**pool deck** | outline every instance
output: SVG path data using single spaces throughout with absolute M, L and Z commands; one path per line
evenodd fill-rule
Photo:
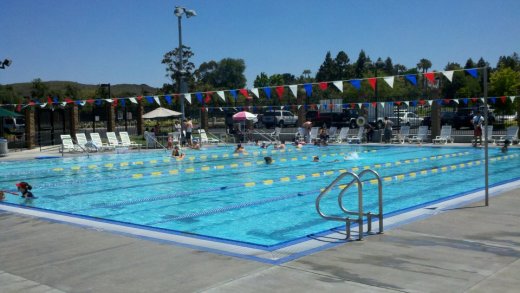
M 464 207 L 439 211 L 436 215 L 387 230 L 385 234 L 366 237 L 364 241 L 353 241 L 279 265 L 271 265 L 123 235 L 0 211 L 0 292 L 266 292 L 315 292 L 319 290 L 329 292 L 518 292 L 520 279 L 520 189 L 515 189 L 491 198 L 489 207 L 483 206 L 483 202 L 477 202 Z M 19 154 L 26 159 L 32 154 L 21 152 L 8 154 Z

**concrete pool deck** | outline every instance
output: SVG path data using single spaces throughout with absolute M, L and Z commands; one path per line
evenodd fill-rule
M 520 190 L 516 189 L 491 198 L 489 207 L 484 207 L 482 201 L 463 207 L 444 211 L 434 216 L 388 230 L 382 235 L 368 236 L 361 242 L 354 241 L 279 265 L 271 265 L 113 233 L 25 216 L 0 211 L 0 292 L 262 292 L 269 291 L 296 292 L 335 291 L 375 292 L 518 292 L 520 277 Z M 31 156 L 25 152 L 25 159 Z

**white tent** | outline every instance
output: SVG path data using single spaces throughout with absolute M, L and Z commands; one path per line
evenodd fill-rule
M 143 115 L 143 118 L 146 119 L 160 118 L 165 117 L 180 116 L 183 114 L 182 113 L 164 108 L 162 107 L 160 107 Z

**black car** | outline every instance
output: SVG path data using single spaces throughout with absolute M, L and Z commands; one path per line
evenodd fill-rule
M 320 127 L 324 125 L 340 127 L 347 126 L 351 128 L 356 128 L 357 126 L 356 120 L 359 116 L 359 113 L 357 109 L 343 109 L 342 112 L 320 112 L 312 110 L 306 112 L 306 119 L 312 122 L 314 126 Z
M 456 112 L 441 112 L 441 126 L 444 125 L 453 125 L 454 118 L 456 114 Z M 429 128 L 431 127 L 431 116 L 426 116 L 428 117 L 424 117 L 422 122 L 421 125 L 426 126 Z

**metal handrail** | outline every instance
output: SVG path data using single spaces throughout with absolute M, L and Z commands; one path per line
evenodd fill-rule
M 367 232 L 371 232 L 372 228 L 372 217 L 377 215 L 379 222 L 379 234 L 383 234 L 383 204 L 382 185 L 382 181 L 380 175 L 375 171 L 371 169 L 365 169 L 357 175 L 361 179 L 365 174 L 370 173 L 374 175 L 378 181 L 378 214 L 374 214 L 370 212 L 364 214 L 367 218 Z M 343 196 L 344 192 L 342 191 L 338 197 L 338 202 L 341 210 L 347 213 L 351 213 L 343 206 Z
M 169 150 L 157 140 L 155 136 L 153 136 L 149 135 L 148 137 L 152 139 L 155 143 L 159 145 L 167 152 Z M 148 144 L 147 142 L 147 146 L 148 148 Z
M 346 172 L 341 174 L 320 193 L 316 200 L 315 206 L 318 213 L 322 218 L 330 220 L 345 222 L 346 224 L 346 239 L 350 239 L 350 225 L 351 221 L 358 222 L 358 240 L 362 240 L 363 236 L 363 206 L 362 183 L 358 175 L 351 172 Z M 344 218 L 343 217 L 327 215 L 321 211 L 320 204 L 321 199 L 343 178 L 349 175 L 353 177 L 352 181 L 345 186 L 340 193 L 338 197 L 342 197 L 342 193 L 343 194 L 355 183 L 357 183 L 358 189 L 358 212 L 352 212 L 342 208 L 343 211 L 350 215 L 356 215 L 359 217 L 357 219 L 351 220 L 348 216 Z

